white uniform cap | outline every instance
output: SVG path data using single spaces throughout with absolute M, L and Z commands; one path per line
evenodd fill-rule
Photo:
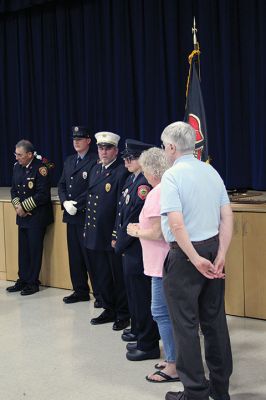
M 120 139 L 120 136 L 114 133 L 106 131 L 102 131 L 104 132 L 99 132 L 95 134 L 95 137 L 98 145 L 102 144 L 103 145 L 112 145 L 117 147 Z

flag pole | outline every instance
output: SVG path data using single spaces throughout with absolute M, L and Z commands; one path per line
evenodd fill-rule
M 189 72 L 187 81 L 186 90 L 186 100 L 188 96 L 188 92 L 190 81 L 191 72 L 192 66 L 192 61 L 195 56 L 197 56 L 197 60 L 199 73 L 198 72 L 199 78 L 200 81 L 200 48 L 199 43 L 197 40 L 197 35 L 196 37 L 197 30 L 196 26 L 195 17 L 194 17 L 192 30 L 193 40 L 194 49 L 190 54 L 188 57 L 188 61 L 190 66 L 189 68 Z
M 203 99 L 200 84 L 200 47 L 197 38 L 197 31 L 195 18 L 194 16 L 192 29 L 193 49 L 188 58 L 189 68 L 186 91 L 186 96 L 185 115 L 184 120 L 190 124 L 194 128 L 196 136 L 195 155 L 199 160 L 205 161 L 209 159 L 208 154 L 208 147 L 207 132 L 206 119 Z
M 197 40 L 197 35 L 196 37 L 197 31 L 195 19 L 195 17 L 194 15 L 192 31 L 193 39 L 194 50 L 196 53 L 192 56 L 197 55 L 198 59 L 197 58 L 198 64 L 198 71 L 199 79 L 201 82 L 200 69 L 200 51 L 199 42 Z
M 193 40 L 194 50 L 199 50 L 199 45 L 197 41 L 197 37 L 196 35 L 197 31 L 196 26 L 195 18 L 194 16 L 192 31 L 193 36 Z

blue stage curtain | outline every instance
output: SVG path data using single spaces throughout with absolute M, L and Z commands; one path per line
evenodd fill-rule
M 50 2 L 55 0 L 0 0 L 0 13 L 4 13 L 18 11 L 24 9 L 33 7 L 33 6 L 42 4 Z
M 249 188 L 266 191 L 265 159 L 266 155 L 264 114 L 266 90 L 265 65 L 266 4 L 264 0 L 97 0 L 53 1 L 23 1 L 1 2 L 0 12 L 0 128 L 2 143 L 0 162 L 0 186 L 11 185 L 14 144 L 23 137 L 32 140 L 38 152 L 55 162 L 54 185 L 60 176 L 64 158 L 72 152 L 71 125 L 88 125 L 92 133 L 102 130 L 110 130 L 121 135 L 121 148 L 127 136 L 159 145 L 161 131 L 168 124 L 184 117 L 185 93 L 188 68 L 187 58 L 192 49 L 191 27 L 195 14 L 201 50 L 201 84 L 205 105 L 208 130 L 209 151 L 213 165 L 221 174 L 228 188 Z

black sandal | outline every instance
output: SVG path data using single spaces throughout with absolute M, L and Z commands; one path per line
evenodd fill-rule
M 154 380 L 146 376 L 146 380 L 153 383 L 159 383 L 172 382 L 176 382 L 180 381 L 180 378 L 178 377 L 172 377 L 167 374 L 166 374 L 160 370 L 158 371 L 157 371 L 151 376 L 158 375 L 165 379 L 163 380 Z

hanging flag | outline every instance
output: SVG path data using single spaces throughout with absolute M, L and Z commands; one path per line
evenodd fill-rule
M 199 44 L 197 41 L 196 37 L 195 18 L 194 20 L 194 27 L 192 31 L 194 35 L 194 49 L 189 56 L 189 62 L 190 66 L 188 79 L 187 84 L 186 103 L 185 116 L 184 121 L 188 123 L 195 129 L 196 135 L 196 149 L 195 154 L 198 159 L 204 161 L 209 161 L 208 152 L 207 129 L 204 105 L 198 72 L 200 51 L 199 48 Z

